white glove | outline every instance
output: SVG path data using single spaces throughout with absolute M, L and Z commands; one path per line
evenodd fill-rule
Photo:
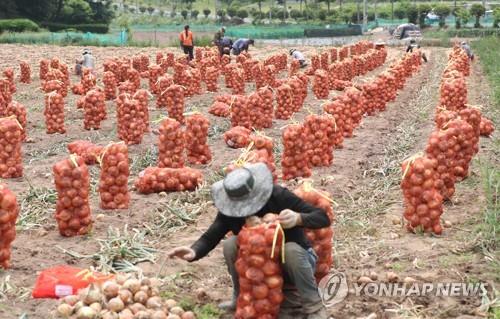
M 286 210 L 281 211 L 278 217 L 278 219 L 282 227 L 285 229 L 294 228 L 292 227 L 298 226 L 302 224 L 301 215 L 298 213 L 288 209 L 284 209 Z

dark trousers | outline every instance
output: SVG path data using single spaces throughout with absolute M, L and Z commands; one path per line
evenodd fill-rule
M 319 295 L 314 275 L 314 271 L 316 263 L 317 257 L 312 249 L 308 251 L 296 243 L 292 242 L 285 243 L 285 255 L 286 261 L 282 266 L 285 282 L 283 290 L 285 297 L 282 307 L 297 308 L 301 309 L 306 314 L 314 313 L 323 307 L 322 301 Z M 237 298 L 239 291 L 239 278 L 235 266 L 238 251 L 237 244 L 237 236 L 233 236 L 223 241 L 223 252 L 226 263 L 233 282 L 233 298 Z
M 193 46 L 183 46 L 184 55 L 185 54 L 189 55 L 189 60 L 193 60 L 194 56 L 193 52 L 194 48 Z

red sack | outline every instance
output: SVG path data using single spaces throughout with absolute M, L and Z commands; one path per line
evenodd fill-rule
M 32 294 L 32 298 L 59 298 L 77 294 L 78 290 L 85 288 L 92 283 L 102 283 L 114 277 L 114 275 L 104 275 L 100 273 L 90 271 L 86 269 L 79 268 L 62 265 L 43 270 L 37 278 Z

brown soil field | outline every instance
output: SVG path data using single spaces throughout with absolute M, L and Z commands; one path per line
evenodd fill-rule
M 19 75 L 19 60 L 30 61 L 34 81 L 29 85 L 18 83 L 14 99 L 28 108 L 27 132 L 29 141 L 23 144 L 24 178 L 2 180 L 17 196 L 21 211 L 17 227 L 17 236 L 12 246 L 12 268 L 0 272 L 0 318 L 50 318 L 50 312 L 56 308 L 57 300 L 32 299 L 30 295 L 38 273 L 48 267 L 64 264 L 87 268 L 92 266 L 100 269 L 111 255 L 109 247 L 122 243 L 124 250 L 134 247 L 149 247 L 157 250 L 151 255 L 153 262 L 142 262 L 135 265 L 146 275 L 163 279 L 164 295 L 184 300 L 185 304 L 198 305 L 216 304 L 231 295 L 231 281 L 224 264 L 221 245 L 201 261 L 190 263 L 165 258 L 165 251 L 180 245 L 189 245 L 198 238 L 215 217 L 216 211 L 210 200 L 210 184 L 221 177 L 221 169 L 237 157 L 241 152 L 225 145 L 221 135 L 230 127 L 229 119 L 214 117 L 206 112 L 216 94 L 206 93 L 186 99 L 186 111 L 196 108 L 208 116 L 211 122 L 209 141 L 214 160 L 208 165 L 198 167 L 204 171 L 205 185 L 195 192 L 143 195 L 131 190 L 131 208 L 120 211 L 100 210 L 98 192 L 99 168 L 91 165 L 91 209 L 95 220 L 92 232 L 85 236 L 66 238 L 59 235 L 54 217 L 56 195 L 52 172 L 53 164 L 68 156 L 66 144 L 77 139 L 87 139 L 102 145 L 117 140 L 115 102 L 107 102 L 108 117 L 97 132 L 83 130 L 83 112 L 76 108 L 77 97 L 69 91 L 65 108 L 66 134 L 46 135 L 43 112 L 44 104 L 38 73 L 38 61 L 42 58 L 58 57 L 72 67 L 75 59 L 81 54 L 83 47 L 0 45 L 0 70 L 13 66 Z M 334 270 L 345 272 L 351 282 L 360 276 L 375 273 L 380 281 L 385 281 L 388 272 L 395 272 L 400 278 L 411 277 L 420 282 L 487 282 L 490 288 L 499 282 L 498 256 L 489 256 L 480 249 L 478 226 L 483 220 L 485 201 L 480 164 L 480 159 L 489 159 L 498 165 L 497 146 L 489 138 L 481 138 L 480 151 L 471 167 L 470 177 L 458 184 L 452 201 L 446 203 L 443 218 L 447 225 L 441 236 L 408 233 L 402 224 L 403 199 L 400 187 L 402 160 L 423 150 L 434 125 L 434 111 L 439 99 L 440 76 L 447 62 L 448 48 L 430 48 L 425 50 L 429 60 L 407 83 L 394 102 L 389 103 L 385 112 L 365 118 L 352 137 L 344 140 L 344 148 L 334 150 L 334 161 L 332 167 L 314 168 L 312 178 L 316 186 L 331 193 L 334 200 Z M 378 297 L 356 297 L 352 295 L 329 310 L 333 318 L 483 318 L 481 297 L 415 297 L 400 298 Z M 157 165 L 156 134 L 147 133 L 140 145 L 129 146 L 131 169 L 129 184 L 131 188 L 139 172 L 146 167 Z M 481 104 L 486 115 L 490 101 L 489 85 L 478 63 L 474 62 L 467 80 L 470 104 Z M 140 52 L 149 54 L 153 63 L 157 48 L 91 48 L 97 59 L 99 79 L 102 75 L 102 63 L 107 57 L 130 56 Z M 404 48 L 390 48 L 386 64 L 354 80 L 367 82 L 403 54 Z M 323 101 L 315 99 L 310 89 L 303 109 L 293 119 L 300 121 L 311 111 L 320 112 Z M 278 160 L 281 147 L 281 127 L 288 122 L 275 119 L 272 128 L 264 131 L 275 140 Z M 152 97 L 149 107 L 152 130 L 158 127 L 157 119 L 166 115 L 165 109 L 157 109 Z M 259 58 L 287 49 L 270 46 L 251 50 L 251 54 Z M 232 318 L 230 314 L 208 314 L 205 318 L 216 317 Z M 208 295 L 200 299 L 195 292 L 202 287 Z M 307 55 L 319 49 L 305 46 L 303 50 Z M 221 79 L 219 94 L 227 91 Z M 247 84 L 246 93 L 254 90 L 254 84 Z M 285 182 L 285 186 L 295 188 L 296 182 Z M 332 90 L 330 98 L 340 92 Z M 147 82 L 142 79 L 142 86 L 147 88 Z M 79 80 L 72 76 L 73 83 Z

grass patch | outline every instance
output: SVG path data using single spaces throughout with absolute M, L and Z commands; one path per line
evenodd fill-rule
M 30 185 L 29 190 L 21 195 L 20 206 L 20 214 L 16 222 L 16 226 L 17 230 L 28 230 L 41 227 L 49 221 L 52 217 L 51 211 L 55 208 L 56 198 L 57 200 L 57 194 L 55 190 L 44 187 L 35 187 Z
M 490 82 L 493 92 L 494 102 L 493 111 L 497 114 L 496 118 L 498 121 L 498 115 L 500 103 L 500 64 L 498 61 L 500 57 L 500 53 L 498 49 L 500 46 L 500 37 L 488 37 L 486 38 L 480 39 L 471 43 L 472 47 L 477 54 L 480 58 L 480 62 L 483 70 L 486 74 Z
M 132 159 L 131 169 L 130 170 L 132 174 L 136 174 L 145 169 L 148 167 L 156 166 L 158 157 L 158 151 L 155 145 L 147 149 L 148 150 L 142 152 Z
M 135 229 L 128 231 L 128 225 L 124 225 L 123 231 L 117 228 L 109 227 L 107 237 L 102 239 L 96 239 L 99 246 L 99 251 L 94 254 L 88 255 L 83 255 L 73 251 L 66 250 L 58 246 L 57 247 L 65 253 L 74 258 L 81 259 L 90 259 L 95 261 L 95 266 L 98 271 L 113 272 L 141 272 L 140 268 L 136 267 L 136 264 L 144 262 L 150 262 L 154 263 L 156 259 L 156 249 L 150 247 L 145 238 L 145 233 Z

